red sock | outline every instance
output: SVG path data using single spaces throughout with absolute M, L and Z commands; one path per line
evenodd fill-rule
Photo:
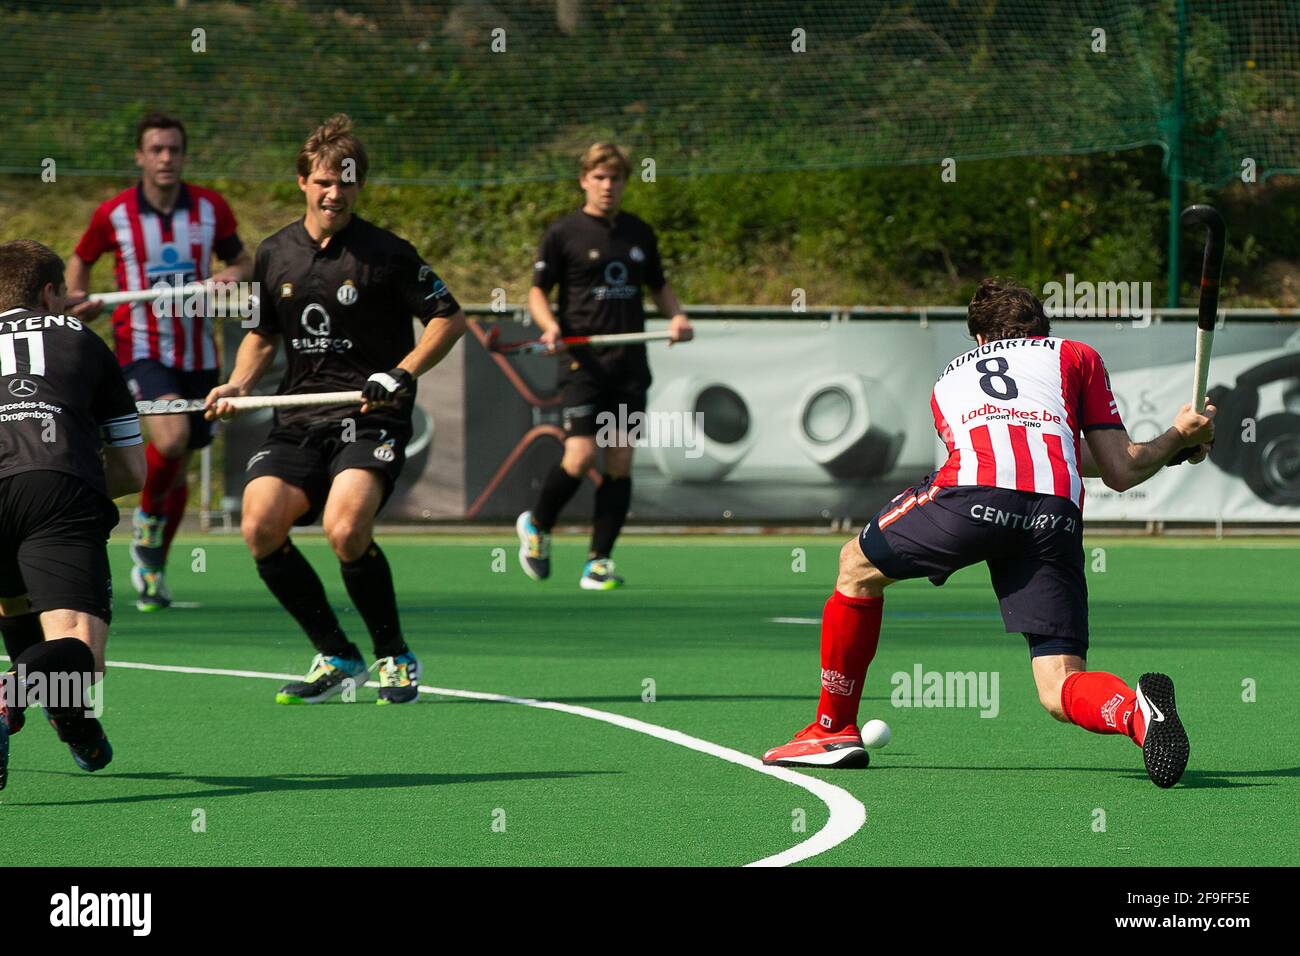
M 183 482 L 172 488 L 164 502 L 164 513 L 166 521 L 163 540 L 164 559 L 168 553 L 173 539 L 183 518 L 188 497 L 188 482 Z
M 821 647 L 822 687 L 817 716 L 817 726 L 823 730 L 836 732 L 856 723 L 859 705 L 868 667 L 877 650 L 883 607 L 883 597 L 849 597 L 836 590 L 826 602 L 823 613 Z
M 1069 675 L 1062 686 L 1061 703 L 1068 720 L 1088 731 L 1099 734 L 1124 734 L 1141 746 L 1145 732 L 1145 720 L 1136 704 L 1136 692 L 1115 675 L 1104 672 L 1076 672 Z
M 151 516 L 166 515 L 166 499 L 175 482 L 185 460 L 184 456 L 171 459 L 164 457 L 152 443 L 146 446 L 147 474 L 141 497 L 140 509 Z

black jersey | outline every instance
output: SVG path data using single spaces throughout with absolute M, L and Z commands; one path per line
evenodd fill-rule
M 143 443 L 136 406 L 115 356 L 99 336 L 74 317 L 16 308 L 0 313 L 0 477 L 27 471 L 57 471 L 75 476 L 106 496 L 106 481 L 101 456 L 102 447 L 133 445 Z
M 545 232 L 534 268 L 533 284 L 549 294 L 553 286 L 560 285 L 556 314 L 564 336 L 644 332 L 643 286 L 656 291 L 666 284 L 654 231 L 644 220 L 628 212 L 619 212 L 612 223 L 604 216 L 595 216 L 580 210 L 553 223 Z M 635 368 L 647 367 L 644 345 L 596 350 L 574 349 L 573 359 L 587 366 L 595 356 L 605 368 L 621 367 L 635 375 Z
M 294 394 L 362 389 L 370 374 L 393 369 L 415 346 L 412 316 L 424 322 L 454 314 L 461 308 L 446 286 L 407 241 L 354 215 L 323 247 L 310 237 L 301 218 L 261 242 L 256 255 L 254 276 L 261 297 L 259 322 L 252 333 L 283 338 L 287 367 L 277 394 Z M 276 423 L 288 425 L 329 422 L 357 416 L 357 406 L 277 409 Z M 366 417 L 410 419 L 413 394 L 392 410 Z

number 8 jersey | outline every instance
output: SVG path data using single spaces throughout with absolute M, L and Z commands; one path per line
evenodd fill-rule
M 1100 354 L 1086 344 L 1053 336 L 995 340 L 954 358 L 942 372 L 932 392 L 931 405 L 937 431 L 949 454 L 933 480 L 934 487 L 979 485 L 1066 497 L 1082 508 L 1082 485 L 1079 469 L 1081 433 L 1097 428 L 1124 428 Z

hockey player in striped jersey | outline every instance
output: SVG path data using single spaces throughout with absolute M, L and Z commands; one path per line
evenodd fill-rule
M 224 198 L 217 191 L 181 181 L 188 137 L 180 120 L 161 114 L 149 114 L 138 123 L 136 161 L 141 170 L 141 181 L 98 206 L 68 265 L 69 298 L 85 298 L 93 264 L 106 252 L 114 253 L 116 286 L 122 291 L 148 290 L 161 281 L 175 286 L 197 281 L 240 282 L 252 276 L 253 259 L 237 235 L 235 218 Z M 136 400 L 203 398 L 219 381 L 219 362 L 211 315 L 176 314 L 190 310 L 161 310 L 146 302 L 119 305 L 113 313 L 115 351 Z M 185 510 L 187 465 L 191 453 L 210 444 L 214 428 L 200 413 L 154 416 L 148 421 L 148 475 L 134 521 L 132 578 L 140 611 L 154 611 L 169 605 L 164 576 L 165 558 Z M 85 322 L 97 317 L 102 305 L 92 298 L 69 310 Z M 210 264 L 214 256 L 228 265 L 214 276 Z
M 1087 670 L 1088 612 L 1082 537 L 1083 476 L 1101 477 L 1109 488 L 1122 491 L 1147 480 L 1187 447 L 1193 463 L 1203 460 L 1213 437 L 1213 405 L 1202 415 L 1186 404 L 1168 430 L 1149 442 L 1134 442 L 1123 425 L 1101 356 L 1085 343 L 1053 336 L 1041 302 L 1025 289 L 986 278 L 970 303 L 967 326 L 977 346 L 946 364 L 930 400 L 936 428 L 949 453 L 940 469 L 894 498 L 841 553 L 838 581 L 822 617 L 822 690 L 815 720 L 790 742 L 765 753 L 764 763 L 787 766 L 864 766 L 868 760 L 856 722 L 864 681 L 879 640 L 885 587 L 899 580 L 925 577 L 938 587 L 960 567 L 986 562 L 1007 631 L 1025 635 L 1040 702 L 1054 718 L 1099 734 L 1124 735 L 1142 748 L 1148 774 L 1159 787 L 1173 787 L 1184 771 L 1190 747 L 1175 706 L 1172 680 L 1160 673 L 1146 673 L 1132 687 L 1113 673 Z

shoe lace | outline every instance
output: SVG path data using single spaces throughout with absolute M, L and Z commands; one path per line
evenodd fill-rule
M 534 530 L 529 532 L 528 537 L 530 556 L 539 559 L 547 559 L 549 552 L 549 544 L 550 534 Z
M 397 661 L 395 657 L 389 657 L 379 661 L 380 681 L 381 687 L 406 686 L 409 682 L 406 663 Z
M 305 679 L 307 683 L 313 682 L 328 673 L 334 669 L 333 665 L 328 662 L 325 654 L 317 654 L 312 663 L 308 673 Z

